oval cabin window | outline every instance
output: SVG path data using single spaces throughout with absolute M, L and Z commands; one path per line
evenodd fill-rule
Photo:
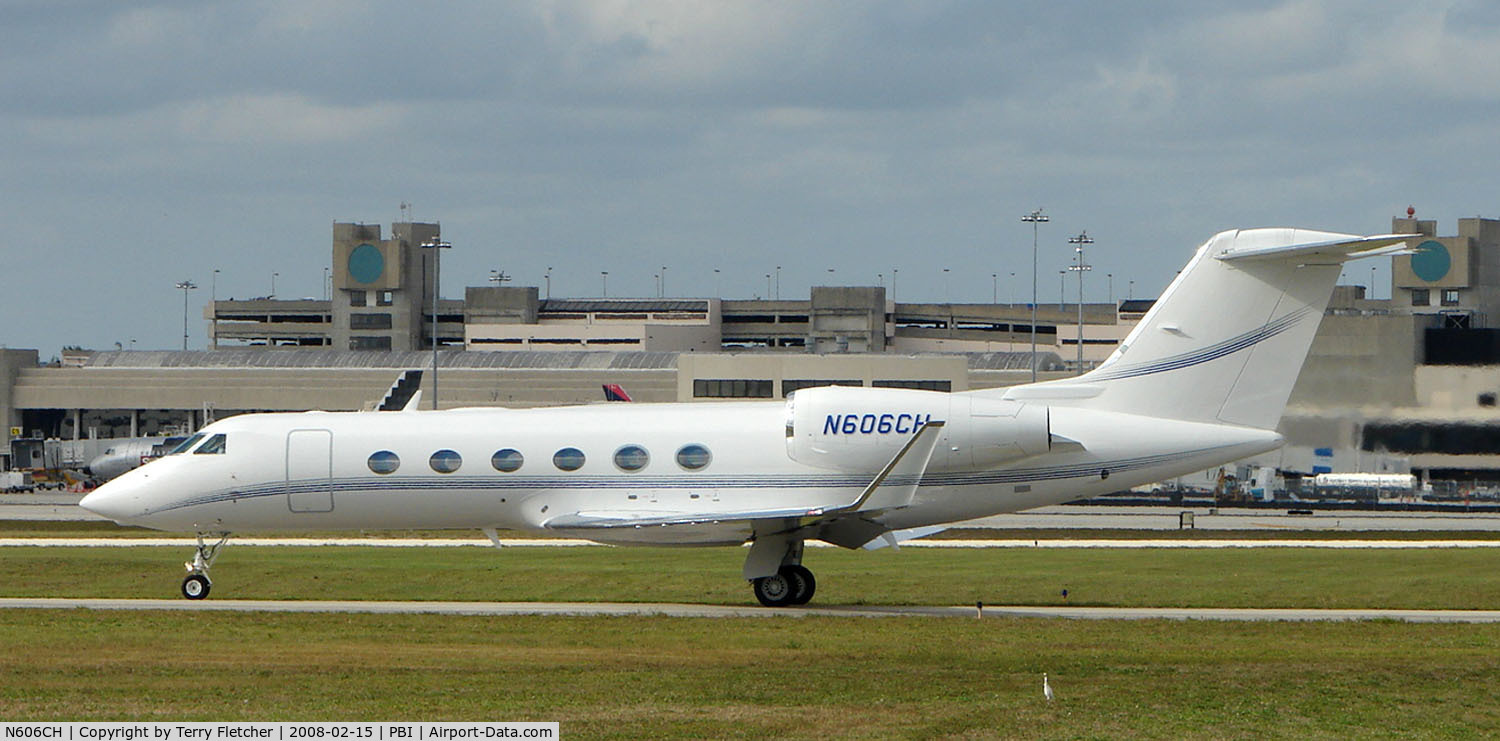
M 585 462 L 585 457 L 583 452 L 576 448 L 562 448 L 554 454 L 553 459 L 554 465 L 559 469 L 565 471 L 573 471 L 577 470 L 583 466 Z
M 436 452 L 432 455 L 429 461 L 430 467 L 436 472 L 446 474 L 456 472 L 462 466 L 462 460 L 460 455 L 456 451 L 445 449 Z
M 517 450 L 508 448 L 497 451 L 492 457 L 491 461 L 494 468 L 499 471 L 508 473 L 516 471 L 520 469 L 524 462 L 524 456 Z
M 387 450 L 383 450 L 375 453 L 370 456 L 367 462 L 368 467 L 372 472 L 383 475 L 395 472 L 400 467 L 400 458 L 394 453 Z

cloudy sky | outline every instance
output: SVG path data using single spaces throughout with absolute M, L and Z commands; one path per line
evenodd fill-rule
M 498 268 L 532 285 L 552 266 L 554 296 L 598 296 L 607 269 L 610 295 L 654 295 L 661 265 L 669 295 L 763 296 L 768 272 L 782 265 L 782 296 L 801 297 L 810 284 L 874 284 L 898 271 L 897 300 L 1027 300 L 1031 231 L 1018 217 L 1042 206 L 1053 220 L 1041 228 L 1041 300 L 1057 300 L 1059 271 L 1072 256 L 1065 239 L 1086 229 L 1093 239 L 1087 299 L 1107 300 L 1109 272 L 1117 295 L 1155 296 L 1198 243 L 1222 228 L 1285 225 L 1379 234 L 1410 204 L 1453 234 L 1457 217 L 1500 213 L 1500 4 L 1484 1 L 1103 2 L 618 0 L 591 2 L 118 2 L 110 0 L 10 0 L 0 5 L 0 189 L 10 217 L 4 233 L 4 345 L 55 353 L 60 346 L 168 348 L 181 343 L 182 279 L 193 279 L 191 343 L 199 348 L 213 269 L 219 298 L 267 295 L 275 271 L 281 297 L 321 296 L 333 220 L 390 224 L 407 201 L 416 220 L 438 220 L 455 248 L 444 256 L 444 295 L 457 296 Z M 1358 267 L 1349 281 L 1368 283 L 1369 267 Z

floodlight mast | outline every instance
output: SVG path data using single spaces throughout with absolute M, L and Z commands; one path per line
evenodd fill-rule
M 1084 246 L 1095 242 L 1088 236 L 1085 230 L 1075 237 L 1069 238 L 1068 243 L 1075 245 L 1076 259 L 1076 264 L 1067 268 L 1078 272 L 1077 347 L 1077 373 L 1081 374 L 1083 370 L 1083 276 L 1084 272 L 1091 270 L 1091 266 L 1084 262 Z
M 448 249 L 452 247 L 451 243 L 437 239 L 420 244 L 421 248 L 433 250 L 434 259 L 433 264 L 433 276 L 431 308 L 432 312 L 432 335 L 431 339 L 432 353 L 432 410 L 438 410 L 438 296 L 440 285 L 440 261 L 441 249 Z
M 185 352 L 188 348 L 189 329 L 188 331 L 188 291 L 199 287 L 190 280 L 179 281 L 175 284 L 175 288 L 182 290 L 184 299 L 183 324 L 184 328 L 183 339 L 183 349 Z
M 1037 279 L 1038 263 L 1037 244 L 1039 223 L 1049 223 L 1049 217 L 1043 213 L 1041 207 L 1022 216 L 1021 221 L 1033 224 L 1033 256 L 1031 314 L 1031 379 L 1033 383 L 1037 381 L 1036 342 L 1037 328 L 1037 308 L 1038 298 Z

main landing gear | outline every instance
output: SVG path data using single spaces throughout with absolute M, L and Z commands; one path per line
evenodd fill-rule
M 783 531 L 768 533 L 758 533 L 751 543 L 744 569 L 744 576 L 751 584 L 754 595 L 763 606 L 780 607 L 807 604 L 812 598 L 816 589 L 816 581 L 811 571 L 802 565 L 803 540 Z
M 207 545 L 203 533 L 197 533 L 197 547 L 193 560 L 184 564 L 187 574 L 181 585 L 181 592 L 184 597 L 191 600 L 200 600 L 207 597 L 211 589 L 211 581 L 208 573 L 221 548 L 225 545 L 231 534 L 226 532 L 216 534 L 220 536 L 217 542 L 212 545 Z
M 753 593 L 762 605 L 770 607 L 798 606 L 807 604 L 812 598 L 816 589 L 816 581 L 812 572 L 800 564 L 789 564 L 781 567 L 775 575 L 756 578 L 752 582 Z

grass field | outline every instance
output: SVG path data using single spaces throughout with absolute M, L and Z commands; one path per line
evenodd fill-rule
M 483 618 L 428 616 L 142 613 L 0 610 L 0 716 L 7 720 L 557 720 L 565 737 L 915 738 L 1020 736 L 1041 738 L 1484 737 L 1500 733 L 1500 714 L 1492 692 L 1500 683 L 1500 626 L 1374 623 L 1262 624 L 1037 620 L 863 619 Z M 1049 672 L 1058 699 L 1046 704 L 1040 686 L 1042 672 Z
M 76 610 L 0 610 L 0 720 L 557 720 L 567 738 L 651 737 L 930 738 L 1492 737 L 1500 734 L 1500 624 L 1101 622 L 1052 619 L 831 618 L 733 619 L 107 612 Z M 868 552 L 809 549 L 806 563 L 819 574 L 818 604 L 1062 604 L 1104 605 L 1108 606 L 1500 608 L 1500 553 L 1491 549 L 1353 550 L 1315 549 L 909 549 Z M 644 601 L 750 604 L 754 600 L 739 576 L 742 549 L 237 547 L 232 542 L 215 567 L 214 599 L 388 599 Z M 175 597 L 188 548 L 0 547 L 0 596 Z M 1058 700 L 1046 704 L 1039 685 L 1042 671 L 1050 673 Z
M 1492 549 L 1339 550 L 1335 549 L 905 549 L 898 551 L 809 550 L 805 562 L 819 577 L 817 604 L 970 605 L 974 603 L 1038 605 L 1063 604 L 1062 589 L 1069 590 L 1067 604 L 1111 606 L 1500 609 L 1499 551 Z M 603 548 L 516 548 L 236 547 L 231 544 L 213 569 L 215 599 L 407 599 L 517 601 L 547 600 L 753 604 L 751 592 L 739 576 L 744 549 Z M 0 597 L 175 597 L 190 547 L 116 548 L 14 547 L 0 549 Z

